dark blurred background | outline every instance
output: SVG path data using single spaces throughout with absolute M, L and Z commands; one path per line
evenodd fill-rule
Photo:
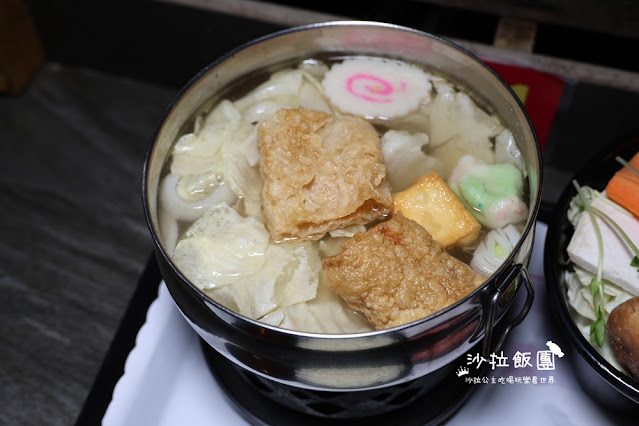
M 133 1 L 118 0 L 107 2 L 24 0 L 33 18 L 48 60 L 98 69 L 147 81 L 178 86 L 184 83 L 193 73 L 230 48 L 259 36 L 288 26 L 308 23 L 320 18 L 356 19 L 389 22 L 414 28 L 442 36 L 472 41 L 489 45 L 493 44 L 498 26 L 504 18 L 519 20 L 520 24 L 533 24 L 535 28 L 533 53 L 639 72 L 636 50 L 639 40 L 639 2 L 635 0 L 496 0 L 490 1 L 446 0 L 372 0 L 365 2 L 328 2 L 203 0 Z M 239 15 L 223 15 L 226 10 Z M 304 13 L 308 11 L 317 12 L 314 16 Z M 281 5 L 295 10 L 280 9 Z M 274 16 L 264 13 L 272 10 Z

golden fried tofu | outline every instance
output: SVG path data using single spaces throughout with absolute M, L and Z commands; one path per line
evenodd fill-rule
M 267 227 L 272 237 L 277 241 L 293 238 L 306 239 L 320 239 L 326 232 L 352 224 L 365 224 L 387 215 L 392 207 L 392 196 L 386 178 L 386 168 L 383 162 L 380 139 L 372 125 L 362 119 L 347 116 L 338 118 L 324 112 L 300 109 L 280 109 L 272 119 L 259 124 L 258 141 L 260 152 L 260 170 L 264 181 L 262 209 Z
M 342 297 L 352 309 L 362 312 L 376 329 L 385 329 L 408 323 L 436 313 L 461 299 L 483 283 L 486 279 L 475 272 L 468 266 L 445 251 L 441 244 L 435 241 L 425 229 L 415 221 L 406 218 L 399 212 L 389 220 L 376 225 L 365 233 L 359 233 L 344 242 L 342 252 L 323 260 L 323 283 Z
M 431 234 L 433 238 L 447 248 L 453 246 L 466 246 L 474 242 L 478 236 L 482 225 L 476 220 L 441 177 L 437 173 L 433 172 L 422 178 L 409 188 L 393 195 L 393 213 L 401 210 L 405 217 L 414 220 L 424 227 Z

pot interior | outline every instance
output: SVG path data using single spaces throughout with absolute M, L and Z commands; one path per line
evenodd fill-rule
M 151 141 L 145 162 L 143 193 L 145 212 L 167 285 L 183 314 L 204 340 L 225 356 L 250 370 L 285 383 L 319 389 L 352 388 L 367 388 L 410 380 L 433 371 L 456 358 L 482 338 L 482 305 L 501 284 L 500 280 L 514 264 L 527 264 L 532 248 L 533 228 L 541 198 L 541 169 L 540 150 L 532 124 L 519 100 L 507 84 L 485 64 L 471 54 L 441 38 L 403 27 L 369 22 L 335 22 L 295 28 L 259 39 L 238 48 L 212 63 L 195 76 L 178 94 L 169 106 Z M 173 262 L 164 244 L 159 225 L 157 200 L 160 183 L 169 153 L 178 136 L 193 125 L 193 117 L 221 96 L 236 82 L 309 58 L 341 57 L 354 55 L 387 57 L 419 65 L 438 73 L 463 86 L 469 87 L 487 109 L 495 112 L 512 132 L 522 155 L 529 194 L 527 220 L 520 240 L 503 266 L 477 290 L 444 311 L 405 327 L 353 336 L 336 336 L 301 333 L 268 326 L 246 318 L 209 299 L 186 279 Z M 445 329 L 452 325 L 457 327 L 458 339 L 432 362 L 429 357 L 415 358 L 413 351 L 424 351 L 424 344 L 418 344 L 402 356 L 400 374 L 378 383 L 364 383 L 361 377 L 339 384 L 321 382 L 322 368 L 332 368 L 330 359 L 324 359 L 325 353 L 335 352 L 328 357 L 365 348 L 382 348 L 395 345 L 393 353 L 408 340 L 412 342 L 426 341 L 433 336 L 445 341 Z M 289 371 L 278 374 L 267 373 L 237 347 L 258 348 L 278 359 L 277 352 L 285 346 L 314 351 L 316 365 L 293 366 L 294 374 Z M 297 373 L 310 369 L 316 379 L 301 379 Z M 510 302 L 516 289 L 516 283 L 508 288 Z M 239 339 L 230 351 L 227 341 Z M 353 378 L 361 366 L 354 361 Z M 366 370 L 380 366 L 373 363 L 365 366 Z M 269 348 L 271 344 L 280 345 L 278 349 Z M 499 319 L 503 313 L 498 312 L 495 318 Z M 285 370 L 282 361 L 277 365 Z

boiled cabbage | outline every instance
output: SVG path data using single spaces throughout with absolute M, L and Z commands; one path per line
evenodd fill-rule
M 402 191 L 409 187 L 421 177 L 433 171 L 441 173 L 443 169 L 441 161 L 424 153 L 424 149 L 429 144 L 429 138 L 427 134 L 423 133 L 418 133 L 412 134 L 406 131 L 389 130 L 382 136 L 382 154 L 387 170 L 387 178 L 394 192 Z

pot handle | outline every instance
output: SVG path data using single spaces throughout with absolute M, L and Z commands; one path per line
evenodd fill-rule
M 493 336 L 495 315 L 500 301 L 503 295 L 500 289 L 493 294 L 489 303 L 487 320 L 485 324 L 485 330 L 482 348 L 482 355 L 487 359 L 493 353 L 501 348 L 507 337 L 514 327 L 521 323 L 528 313 L 532 305 L 534 298 L 534 289 L 529 275 L 526 268 L 522 264 L 518 264 L 513 267 L 504 281 L 506 283 L 511 283 L 519 277 L 521 277 L 527 292 L 526 300 L 520 311 L 514 319 L 505 325 L 504 329 L 497 335 Z M 493 345 L 493 339 L 496 344 Z

